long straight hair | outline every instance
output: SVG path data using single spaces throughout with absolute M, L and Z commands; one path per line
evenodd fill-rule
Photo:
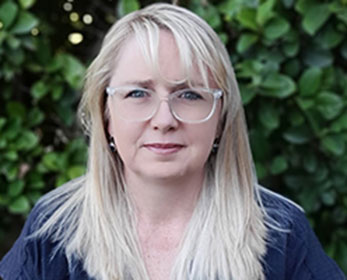
M 206 86 L 210 77 L 223 91 L 223 106 L 221 115 L 219 147 L 217 152 L 212 152 L 206 164 L 206 174 L 203 188 L 191 219 L 185 232 L 171 275 L 171 279 L 211 279 L 264 280 L 262 259 L 266 251 L 266 228 L 263 208 L 256 184 L 256 180 L 239 91 L 227 51 L 218 36 L 204 20 L 186 9 L 171 4 L 154 4 L 141 10 L 129 14 L 114 24 L 106 35 L 100 52 L 88 69 L 84 91 L 80 106 L 80 115 L 90 139 L 88 170 L 85 176 L 68 184 L 65 188 L 59 188 L 44 198 L 40 203 L 56 209 L 50 217 L 43 222 L 38 234 L 47 235 L 58 243 L 58 249 L 64 250 L 69 262 L 76 258 L 82 261 L 84 268 L 90 276 L 100 280 L 123 279 L 145 280 L 149 278 L 139 247 L 134 210 L 123 177 L 123 164 L 118 154 L 111 152 L 108 144 L 107 131 L 108 116 L 105 104 L 106 100 L 105 90 L 119 59 L 120 51 L 126 41 L 133 35 L 137 39 L 145 57 L 152 67 L 153 71 L 160 71 L 157 54 L 160 30 L 166 30 L 172 34 L 178 48 L 182 66 L 189 83 L 192 67 L 198 67 Z

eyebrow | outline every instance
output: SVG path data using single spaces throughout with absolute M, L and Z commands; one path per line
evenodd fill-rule
M 125 86 L 133 85 L 138 86 L 144 88 L 154 88 L 155 83 L 154 82 L 153 80 L 149 79 L 147 80 L 136 80 L 128 81 L 123 84 Z M 172 86 L 167 87 L 172 91 L 178 90 L 180 89 L 189 87 L 187 80 L 186 82 L 181 83 L 172 85 Z M 198 81 L 196 82 L 193 81 L 191 82 L 193 86 L 204 87 L 203 83 L 200 81 Z

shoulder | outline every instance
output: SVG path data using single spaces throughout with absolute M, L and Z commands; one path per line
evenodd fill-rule
M 281 195 L 263 187 L 259 185 L 260 201 L 261 205 L 265 211 L 266 215 L 267 222 L 271 224 L 276 225 L 280 228 L 287 230 L 293 229 L 294 227 L 298 227 L 298 230 L 305 230 L 302 223 L 306 224 L 307 220 L 303 208 L 291 200 Z
M 58 212 L 60 207 L 68 195 L 76 191 L 77 183 L 81 183 L 82 178 L 70 182 L 44 195 L 36 204 L 30 213 L 19 237 L 11 249 L 0 262 L 0 275 L 4 280 L 21 279 L 55 279 L 59 280 L 68 279 L 89 279 L 85 277 L 83 278 L 76 277 L 81 273 L 76 271 L 71 273 L 71 268 L 66 259 L 64 250 L 60 249 L 56 240 L 52 239 L 50 235 L 36 234 L 49 219 Z M 80 266 L 77 262 L 74 266 Z
M 259 187 L 261 202 L 265 211 L 265 219 L 268 229 L 267 245 L 268 249 L 265 258 L 265 269 L 269 275 L 277 275 L 272 277 L 270 276 L 266 279 L 286 279 L 305 280 L 309 279 L 322 280 L 328 279 L 337 280 L 344 280 L 345 278 L 342 272 L 334 261 L 326 255 L 305 214 L 302 208 L 292 201 L 280 195 L 262 187 Z

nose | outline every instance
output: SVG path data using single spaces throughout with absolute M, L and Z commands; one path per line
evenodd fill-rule
M 165 132 L 176 129 L 178 125 L 178 121 L 174 116 L 171 111 L 168 99 L 161 99 L 159 102 L 157 110 L 153 116 L 150 121 L 153 128 L 153 129 L 158 130 Z

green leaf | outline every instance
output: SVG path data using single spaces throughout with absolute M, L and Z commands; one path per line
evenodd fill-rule
M 7 140 L 3 138 L 0 138 L 0 149 L 4 149 L 7 145 Z
M 117 10 L 119 17 L 122 17 L 127 14 L 131 12 L 139 9 L 140 7 L 138 0 L 119 0 L 118 3 Z
M 334 59 L 332 54 L 329 50 L 325 50 L 321 49 L 318 47 L 309 47 L 304 51 L 303 58 L 306 65 L 313 67 L 326 67 L 331 65 Z
M 257 28 L 256 17 L 256 11 L 255 9 L 247 8 L 243 8 L 237 15 L 236 19 L 239 21 L 242 26 L 250 29 L 254 31 L 257 31 L 258 27 Z
M 271 104 L 267 103 L 262 105 L 260 111 L 262 112 L 260 113 L 259 114 L 260 122 L 267 128 L 270 130 L 272 130 L 278 128 L 280 123 L 279 113 L 278 109 Z
M 275 2 L 275 0 L 266 0 L 258 7 L 256 15 L 256 22 L 261 26 L 263 26 L 267 21 L 273 17 L 274 13 L 273 10 L 272 12 Z
M 65 174 L 61 174 L 61 176 L 60 174 L 56 180 L 55 185 L 57 187 L 58 187 L 62 185 L 68 181 L 69 181 L 69 179 Z
M 322 201 L 325 205 L 330 206 L 334 205 L 336 200 L 336 192 L 332 190 L 331 191 L 325 192 L 323 193 L 321 197 Z
M 18 159 L 18 155 L 16 151 L 10 150 L 8 151 L 3 154 L 4 158 L 10 161 L 16 161 Z
M 303 144 L 308 143 L 312 136 L 310 130 L 305 126 L 301 126 L 299 127 L 293 127 L 288 129 L 283 135 L 284 139 L 290 143 L 295 144 Z
M 256 89 L 248 84 L 246 84 L 246 85 L 241 83 L 239 84 L 241 96 L 243 105 L 246 105 L 250 103 L 256 95 Z
M 215 6 L 211 5 L 206 6 L 200 5 L 198 5 L 194 10 L 194 12 L 207 21 L 208 24 L 215 30 L 220 27 L 221 23 L 221 20 L 220 15 L 218 10 Z
M 301 76 L 299 80 L 299 89 L 300 95 L 305 96 L 305 97 L 314 95 L 320 87 L 321 85 L 323 71 L 319 68 L 313 67 L 306 70 L 305 71 Z
M 18 149 L 25 150 L 30 150 L 34 148 L 39 142 L 39 138 L 34 132 L 27 130 L 23 130 L 19 138 L 16 143 Z
M 17 163 L 10 162 L 6 162 L 8 163 L 4 166 L 3 166 L 1 171 L 5 174 L 7 180 L 10 182 L 14 181 L 18 175 L 19 170 L 18 165 Z
M 287 8 L 291 8 L 293 6 L 294 2 L 294 0 L 282 0 L 283 5 Z
M 298 0 L 295 5 L 295 10 L 297 11 L 301 14 L 303 14 L 307 13 L 309 9 L 315 2 L 314 1 L 316 0 Z
M 311 173 L 315 172 L 317 168 L 317 160 L 314 154 L 309 153 L 303 158 L 303 162 L 305 170 L 306 170 Z
M 17 38 L 14 36 L 10 34 L 9 34 L 6 39 L 6 42 L 9 47 L 13 50 L 18 49 L 20 47 L 21 43 L 21 41 Z
M 344 154 L 345 150 L 345 143 L 344 139 L 342 135 L 331 135 L 323 138 L 321 141 L 322 146 L 328 151 L 332 153 L 333 155 L 337 156 L 341 156 Z
M 338 11 L 336 13 L 337 18 L 346 24 L 347 24 L 347 10 L 346 8 L 342 9 L 344 8 L 341 9 Z
M 287 20 L 283 19 L 285 18 L 276 17 L 266 24 L 264 32 L 264 34 L 268 39 L 273 40 L 277 39 L 281 37 L 287 33 L 290 29 L 290 26 Z
M 24 196 L 20 196 L 9 205 L 9 210 L 11 213 L 18 214 L 24 214 L 30 211 L 30 204 L 28 198 Z
M 294 41 L 296 42 L 292 42 L 284 43 L 283 48 L 283 50 L 286 56 L 289 57 L 294 57 L 298 54 L 299 50 L 299 41 Z
M 5 125 L 6 123 L 6 118 L 0 117 L 0 132 L 1 130 Z
M 48 93 L 49 89 L 49 88 L 46 82 L 42 80 L 38 80 L 40 81 L 35 82 L 31 88 L 31 93 L 33 97 L 37 100 L 39 100 L 41 99 Z
M 30 8 L 35 4 L 36 0 L 19 0 L 21 7 L 25 9 L 29 9 Z
M 239 40 L 238 40 L 236 48 L 238 53 L 242 53 L 249 49 L 253 44 L 257 42 L 258 38 L 258 36 L 254 34 L 248 33 L 244 33 L 246 34 L 242 34 Z
M 9 57 L 9 61 L 14 65 L 22 67 L 22 65 L 24 61 L 26 56 L 23 49 L 21 48 L 19 48 L 15 50 L 9 50 L 8 53 Z
M 298 196 L 300 205 L 302 205 L 305 210 L 309 213 L 311 213 L 317 211 L 320 207 L 320 203 L 319 194 L 316 190 L 315 192 L 315 188 L 306 186 L 306 187 L 303 191 L 302 190 Z
M 62 73 L 65 79 L 73 89 L 78 89 L 82 87 L 83 79 L 84 79 L 85 69 L 84 65 L 77 59 L 71 55 L 64 54 L 66 55 L 61 55 L 61 58 L 63 62 L 63 66 Z
M 56 84 L 58 85 L 54 85 L 52 91 L 52 96 L 53 100 L 57 101 L 58 100 L 62 97 L 64 90 L 63 85 L 59 84 L 60 85 Z
M 85 172 L 86 171 L 85 167 L 81 165 L 76 165 L 78 166 L 73 166 L 68 169 L 67 176 L 68 174 L 69 179 L 73 179 L 77 177 L 82 176 Z
M 15 119 L 10 119 L 7 123 L 5 131 L 4 130 L 1 134 L 1 136 L 8 140 L 13 140 L 17 137 L 21 130 L 22 129 L 21 124 L 21 120 L 18 118 L 13 118 Z
M 332 131 L 338 133 L 344 130 L 347 130 L 347 112 L 346 112 L 343 114 L 337 119 L 332 123 L 331 128 Z
M 23 190 L 25 185 L 23 180 L 17 180 L 9 184 L 8 193 L 9 196 L 12 197 L 12 198 L 17 196 L 22 193 Z
M 318 44 L 324 49 L 330 49 L 335 47 L 340 44 L 344 37 L 344 36 L 345 35 L 340 32 L 336 31 L 335 26 L 331 25 L 328 25 L 327 27 L 323 29 L 323 31 L 318 34 L 315 39 L 316 43 L 317 44 Z
M 2 22 L 4 30 L 11 26 L 15 19 L 17 14 L 18 8 L 18 6 L 14 3 L 11 1 L 6 1 L 0 5 L 0 22 Z
M 262 91 L 261 92 L 262 95 L 267 96 L 279 98 L 285 98 L 291 95 L 295 92 L 296 88 L 295 82 L 288 76 L 276 73 L 272 73 L 266 77 L 261 86 Z
M 28 125 L 31 127 L 38 125 L 44 120 L 44 114 L 39 108 L 35 107 L 29 112 L 27 120 Z
M 55 171 L 64 170 L 66 166 L 65 166 L 66 164 L 64 155 L 56 153 L 57 152 L 51 152 L 46 154 L 45 154 L 42 159 L 43 164 L 48 170 Z
M 286 158 L 282 156 L 277 156 L 272 160 L 270 168 L 270 172 L 274 175 L 277 175 L 284 172 L 288 168 L 288 164 Z
M 32 28 L 33 28 L 38 25 L 39 22 L 37 18 L 32 14 L 26 11 L 21 11 L 19 14 L 19 18 L 12 28 L 11 31 L 13 34 L 26 34 L 30 32 Z
M 40 174 L 36 172 L 30 172 L 29 175 L 29 180 L 28 185 L 30 189 L 35 189 L 33 190 L 41 189 L 45 187 L 45 184 L 41 175 L 42 174 Z
M 329 4 L 313 4 L 305 15 L 303 20 L 302 25 L 305 31 L 311 35 L 314 35 L 317 31 L 328 19 L 331 14 L 331 12 L 329 8 Z
M 262 164 L 258 162 L 255 163 L 257 177 L 258 179 L 262 179 L 266 177 L 268 174 L 266 173 L 268 173 L 266 169 L 263 164 Z
M 258 61 L 256 60 L 246 60 L 241 63 L 237 64 L 235 68 L 237 72 L 236 73 L 237 77 L 240 78 L 251 78 L 252 80 L 252 84 L 255 85 L 259 85 L 261 82 L 261 72 L 263 71 L 264 65 Z
M 11 101 L 6 104 L 6 110 L 9 116 L 15 118 L 15 117 L 19 117 L 19 118 L 23 119 L 26 117 L 27 113 L 27 111 L 24 105 L 18 102 L 12 101 Z
M 326 92 L 321 92 L 317 97 L 315 101 L 316 101 L 317 110 L 328 120 L 330 120 L 334 118 L 341 113 L 341 112 L 343 108 L 343 99 L 338 95 L 332 92 L 324 91 Z

